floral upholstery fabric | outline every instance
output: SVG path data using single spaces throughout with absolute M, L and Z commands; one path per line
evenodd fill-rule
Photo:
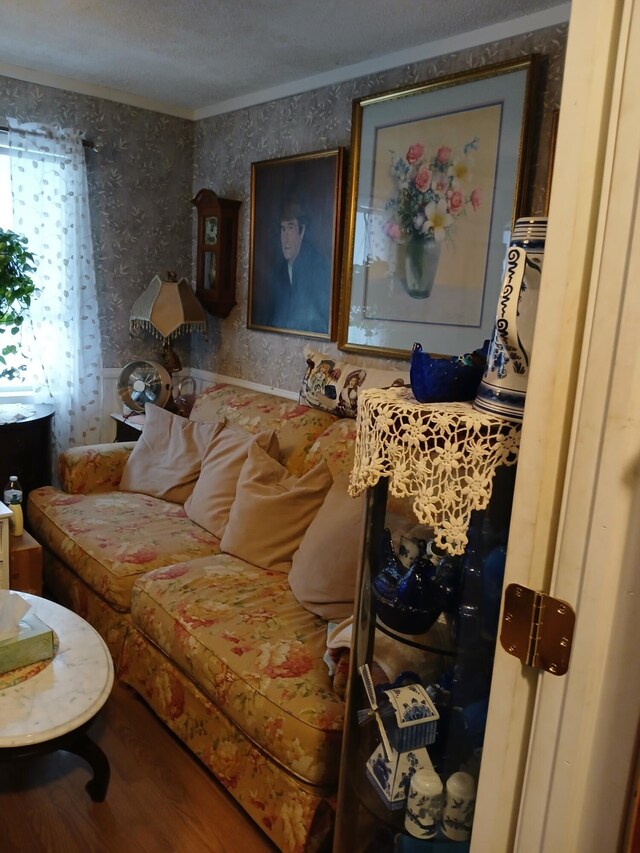
M 326 623 L 297 604 L 285 575 L 266 571 L 219 552 L 219 540 L 189 519 L 182 506 L 134 492 L 119 492 L 120 479 L 133 442 L 70 449 L 59 458 L 62 492 L 47 486 L 30 492 L 27 513 L 31 529 L 44 548 L 46 584 L 56 599 L 85 617 L 107 641 L 120 677 L 138 691 L 178 736 L 211 770 L 282 851 L 312 851 L 327 834 L 337 782 L 344 709 L 343 702 L 333 689 L 323 657 L 326 644 Z M 254 434 L 273 427 L 281 448 L 280 460 L 298 477 L 325 459 L 333 475 L 351 468 L 356 423 L 278 397 L 224 384 L 208 389 L 197 398 L 190 419 L 203 422 L 224 419 Z
M 314 785 L 336 784 L 344 710 L 342 701 L 334 694 L 323 657 L 326 645 L 326 623 L 301 607 L 293 596 L 286 576 L 255 567 L 225 553 L 214 559 L 202 558 L 151 572 L 140 578 L 133 591 L 131 613 L 133 623 L 203 690 L 248 737 L 302 781 Z
M 127 633 L 119 674 L 121 679 L 135 689 L 158 715 L 191 751 L 211 770 L 248 814 L 265 832 L 283 853 L 300 853 L 318 849 L 330 830 L 331 822 L 331 796 L 328 792 L 305 785 L 273 761 L 232 723 L 224 712 L 147 639 L 134 627 Z
M 43 553 L 43 576 L 48 592 L 55 601 L 75 612 L 91 624 L 104 640 L 111 654 L 116 669 L 121 654 L 125 636 L 131 622 L 130 613 L 117 611 L 96 594 L 93 590 L 60 560 L 45 549 Z
M 40 487 L 29 494 L 28 516 L 34 534 L 40 543 L 56 555 L 105 601 L 115 609 L 126 613 L 130 608 L 131 590 L 136 579 L 150 570 L 177 562 L 219 552 L 219 540 L 189 519 L 183 507 L 141 494 L 115 491 L 86 495 L 66 494 L 51 487 Z
M 334 479 L 341 474 L 349 474 L 353 465 L 356 430 L 356 423 L 353 419 L 348 418 L 333 421 L 315 440 L 309 450 L 304 463 L 304 471 L 310 470 L 322 461 L 326 462 Z
M 254 434 L 270 427 L 276 428 L 280 449 L 280 460 L 294 475 L 300 475 L 304 468 L 306 455 L 317 436 L 336 420 L 335 416 L 274 395 L 241 388 L 223 383 L 212 386 L 199 395 L 190 414 L 190 419 L 203 422 L 211 422 L 224 418 Z
M 63 492 L 74 494 L 86 494 L 113 490 L 118 488 L 125 464 L 134 446 L 135 442 L 122 442 L 70 448 L 59 456 L 59 478 Z

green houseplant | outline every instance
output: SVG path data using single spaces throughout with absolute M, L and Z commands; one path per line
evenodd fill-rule
M 18 354 L 17 337 L 20 333 L 22 325 L 30 307 L 32 296 L 37 289 L 30 275 L 35 271 L 35 256 L 28 250 L 26 238 L 7 230 L 0 229 L 0 336 L 0 378 L 13 379 L 26 369 L 26 364 L 7 366 L 7 357 Z M 10 336 L 14 342 L 7 343 L 6 335 Z

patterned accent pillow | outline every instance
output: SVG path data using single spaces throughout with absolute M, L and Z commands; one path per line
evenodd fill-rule
M 304 350 L 306 369 L 302 382 L 299 401 L 306 405 L 343 417 L 355 418 L 357 414 L 357 402 L 360 389 L 369 388 L 383 388 L 395 385 L 409 384 L 409 370 L 382 369 L 356 365 L 337 360 L 328 355 L 314 350 L 307 345 Z

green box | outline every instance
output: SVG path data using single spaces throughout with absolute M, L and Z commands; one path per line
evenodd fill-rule
M 53 631 L 37 617 L 31 610 L 23 616 L 19 623 L 19 631 L 17 635 L 0 641 L 0 674 L 24 666 L 43 660 L 53 658 L 54 650 Z

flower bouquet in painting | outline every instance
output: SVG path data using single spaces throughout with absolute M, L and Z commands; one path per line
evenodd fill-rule
M 481 202 L 481 190 L 473 184 L 473 155 L 480 143 L 477 137 L 464 145 L 462 152 L 454 152 L 452 148 L 444 144 L 430 151 L 420 141 L 411 145 L 403 157 L 392 152 L 391 175 L 396 188 L 395 195 L 384 205 L 388 217 L 384 231 L 397 247 L 396 267 L 401 281 L 409 295 L 415 298 L 428 298 L 434 285 L 443 242 L 453 245 L 457 220 L 469 210 L 477 212 Z

